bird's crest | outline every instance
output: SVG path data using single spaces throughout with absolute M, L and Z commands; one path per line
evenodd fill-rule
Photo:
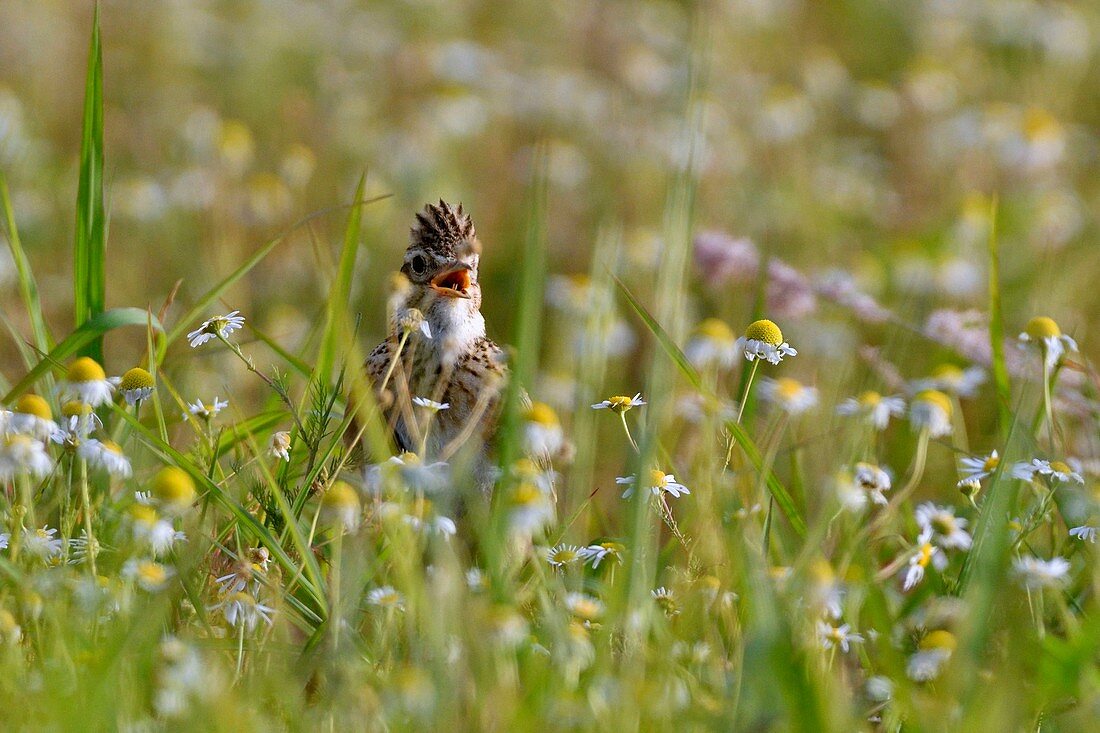
M 464 213 L 461 203 L 456 208 L 440 199 L 438 205 L 428 203 L 422 212 L 416 213 L 416 221 L 410 232 L 410 244 L 432 249 L 438 249 L 453 253 L 461 243 L 476 241 L 476 233 L 471 218 Z

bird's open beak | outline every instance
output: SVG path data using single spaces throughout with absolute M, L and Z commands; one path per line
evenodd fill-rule
M 470 266 L 460 263 L 435 276 L 430 283 L 433 290 L 448 297 L 465 298 L 470 298 L 469 289 L 471 285 Z

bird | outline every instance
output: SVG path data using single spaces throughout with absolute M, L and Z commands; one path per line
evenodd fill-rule
M 392 302 L 388 336 L 367 357 L 365 368 L 398 450 L 417 454 L 421 460 L 447 460 L 468 444 L 474 447 L 473 477 L 483 492 L 492 484 L 491 446 L 500 412 L 507 370 L 504 350 L 486 336 L 486 322 L 481 312 L 482 292 L 479 276 L 481 246 L 471 218 L 460 205 L 454 206 L 440 199 L 438 204 L 428 204 L 416 214 L 401 268 L 402 284 Z

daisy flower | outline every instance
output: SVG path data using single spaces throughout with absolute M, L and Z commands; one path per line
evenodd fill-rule
M 590 545 L 579 550 L 578 554 L 586 563 L 590 563 L 593 569 L 597 568 L 604 559 L 609 558 L 616 560 L 620 565 L 623 560 L 623 555 L 626 549 L 622 544 L 614 542 L 606 542 Z
M 227 622 L 230 626 L 241 628 L 248 633 L 253 632 L 261 620 L 271 627 L 273 623 L 273 616 L 275 609 L 260 602 L 250 594 L 243 592 L 235 592 L 208 610 L 221 610 Z
M 41 479 L 53 471 L 54 463 L 41 442 L 22 434 L 11 434 L 0 437 L 0 483 L 11 482 L 16 476 L 25 475 L 35 479 Z
M 450 408 L 450 404 L 437 402 L 428 398 L 422 397 L 413 397 L 411 402 L 415 405 L 429 410 L 433 412 L 437 412 L 448 409 Z
M 1097 538 L 1098 528 L 1087 524 L 1072 528 L 1069 531 L 1069 535 L 1083 541 L 1087 541 L 1091 543 L 1095 543 Z
M 849 652 L 851 643 L 860 643 L 864 642 L 864 637 L 857 633 L 851 632 L 849 623 L 838 626 L 834 626 L 820 619 L 817 623 L 817 632 L 824 649 L 833 649 L 838 647 L 845 653 Z
M 53 419 L 52 411 L 47 401 L 39 395 L 27 393 L 21 396 L 7 415 L 7 431 L 25 435 L 45 442 L 58 429 L 58 425 Z
M 972 544 L 972 538 L 965 530 L 967 519 L 955 516 L 955 509 L 951 507 L 941 507 L 931 502 L 926 502 L 917 507 L 915 511 L 915 519 L 921 530 L 922 541 L 931 541 L 938 546 L 947 549 L 969 550 Z
M 936 390 L 962 397 L 972 397 L 977 394 L 981 385 L 985 383 L 987 376 L 985 370 L 980 367 L 972 366 L 964 369 L 952 364 L 941 364 L 934 369 L 930 377 L 913 383 L 913 391 Z
M 509 530 L 515 534 L 522 536 L 529 536 L 535 534 L 554 521 L 555 514 L 551 494 L 532 481 L 520 481 L 509 493 L 506 499 Z
M 925 536 L 918 539 L 919 545 L 916 553 L 909 559 L 908 567 L 905 571 L 903 581 L 903 591 L 909 591 L 921 582 L 925 576 L 926 568 L 930 565 L 936 570 L 941 572 L 947 567 L 948 559 L 943 550 L 931 543 Z
M 272 436 L 269 443 L 268 451 L 270 456 L 289 462 L 290 460 L 290 454 L 291 442 L 290 433 L 286 431 L 277 431 Z
M 711 368 L 730 369 L 736 361 L 740 350 L 734 333 L 724 321 L 716 318 L 708 318 L 696 326 L 684 349 L 685 356 L 696 368 L 703 369 Z
M 131 559 L 126 562 L 122 571 L 123 577 L 134 582 L 144 590 L 151 593 L 159 591 L 166 587 L 169 581 L 174 575 L 173 569 L 153 560 L 141 559 Z
M 1036 458 L 1029 462 L 1024 461 L 1014 464 L 1012 474 L 1014 478 L 1030 481 L 1034 479 L 1036 474 L 1047 476 L 1055 481 L 1063 483 L 1073 482 L 1083 484 L 1084 480 L 1081 474 L 1073 470 L 1073 468 L 1063 461 L 1048 461 Z
M 780 363 L 785 356 L 794 356 L 798 353 L 783 339 L 783 335 L 780 329 L 774 322 L 765 319 L 756 321 L 749 325 L 744 335 L 736 340 L 736 348 L 743 353 L 745 358 L 751 362 L 759 359 L 774 364 Z
M 994 450 L 988 456 L 980 457 L 964 457 L 960 460 L 959 471 L 963 474 L 963 478 L 958 482 L 958 486 L 962 487 L 964 483 L 971 481 L 980 481 L 992 475 L 998 468 L 1000 461 L 998 451 Z
M 888 502 L 883 492 L 890 490 L 892 486 L 891 478 L 887 472 L 876 465 L 864 462 L 860 462 L 855 465 L 854 480 L 857 487 L 869 497 L 872 502 L 878 505 L 886 505 Z
M 1045 560 L 1032 556 L 1025 556 L 1014 559 L 1013 568 L 1023 586 L 1028 589 L 1055 588 L 1065 585 L 1068 581 L 1069 561 L 1061 557 L 1055 557 L 1050 560 Z
M 957 646 L 956 638 L 950 632 L 943 630 L 937 630 L 929 633 L 922 639 L 916 652 L 908 658 L 906 669 L 906 673 L 909 678 L 918 682 L 928 681 L 938 677 L 946 663 L 950 658 Z
M 57 530 L 44 525 L 41 529 L 30 529 L 24 528 L 22 537 L 23 545 L 27 551 L 43 560 L 47 560 L 57 557 L 61 554 L 63 543 L 62 539 L 55 537 Z
M 884 396 L 875 391 L 865 391 L 856 398 L 848 398 L 837 407 L 837 414 L 844 416 L 859 416 L 878 430 L 884 430 L 887 426 L 891 417 L 901 417 L 905 412 L 905 402 L 900 396 Z
M 588 594 L 577 592 L 571 592 L 566 595 L 564 601 L 565 608 L 574 616 L 583 621 L 590 622 L 598 620 L 604 613 L 604 604 L 598 599 Z
M 444 462 L 436 462 L 425 464 L 417 454 L 410 452 L 405 452 L 397 456 L 393 456 L 383 463 L 367 466 L 364 477 L 366 489 L 372 494 L 379 495 L 386 484 L 398 483 L 400 488 L 413 492 L 435 493 L 447 486 L 449 466 Z
M 175 543 L 186 539 L 185 533 L 175 530 L 171 522 L 158 517 L 156 510 L 149 506 L 140 504 L 135 504 L 130 507 L 130 515 L 133 522 L 132 533 L 135 541 L 147 545 L 155 557 L 159 557 L 169 552 Z
M 73 396 L 82 402 L 94 407 L 110 402 L 116 385 L 107 378 L 103 369 L 95 360 L 88 357 L 80 357 L 72 362 L 68 368 L 65 379 L 60 382 L 58 387 L 62 395 Z
M 0 550 L 8 549 L 11 537 L 10 533 L 0 533 Z
M 1033 344 L 1039 347 L 1043 355 L 1046 368 L 1053 370 L 1060 362 L 1067 352 L 1075 352 L 1079 349 L 1074 339 L 1067 335 L 1063 334 L 1059 326 L 1052 318 L 1044 316 L 1038 316 L 1031 319 L 1026 325 L 1024 331 L 1020 333 L 1018 338 L 1022 348 Z
M 404 595 L 391 586 L 388 585 L 374 588 L 368 592 L 366 600 L 368 604 L 380 607 L 385 609 L 404 610 Z
M 621 395 L 613 396 L 599 403 L 591 405 L 592 409 L 607 409 L 619 414 L 624 413 L 632 408 L 642 406 L 648 404 L 641 397 L 641 393 L 637 393 L 633 398 Z
M 648 487 L 654 496 L 659 496 L 663 493 L 667 493 L 676 498 L 692 492 L 682 483 L 677 482 L 672 474 L 666 474 L 659 470 L 650 470 Z M 616 484 L 629 487 L 622 494 L 622 499 L 630 499 L 633 495 L 637 479 L 634 475 L 626 477 L 616 477 Z
M 678 615 L 680 612 L 677 606 L 673 591 L 663 586 L 651 591 L 651 595 L 666 616 L 671 617 Z
M 930 438 L 938 438 L 952 433 L 951 417 L 952 413 L 952 405 L 950 399 L 942 392 L 935 390 L 924 390 L 915 395 L 910 406 L 910 419 L 912 426 L 918 430 L 927 430 Z
M 578 560 L 582 557 L 577 546 L 562 544 L 546 550 L 546 558 L 548 563 L 555 568 L 561 568 Z
M 132 406 L 138 402 L 146 400 L 150 397 L 155 388 L 154 377 L 147 371 L 139 367 L 134 367 L 123 374 L 118 384 L 118 389 L 127 403 Z
M 109 440 L 100 441 L 96 439 L 88 439 L 77 447 L 77 455 L 86 461 L 94 468 L 101 468 L 114 478 L 129 478 L 132 473 L 130 461 L 123 453 L 119 445 Z
M 539 455 L 557 455 L 565 445 L 564 433 L 557 415 L 553 409 L 545 403 L 534 401 L 524 414 L 524 435 L 525 447 L 528 453 Z
M 419 330 L 422 335 L 428 339 L 432 339 L 432 334 L 430 326 L 427 320 L 419 309 L 412 308 L 398 310 L 395 315 L 395 319 L 398 329 L 404 333 L 410 333 L 415 330 Z
M 245 322 L 245 318 L 239 315 L 239 311 L 235 310 L 230 313 L 222 316 L 215 317 L 203 322 L 197 330 L 188 333 L 187 337 L 192 348 L 196 348 L 201 345 L 216 338 L 227 339 L 231 333 L 242 328 Z
M 189 414 L 208 421 L 212 419 L 222 410 L 228 406 L 228 400 L 222 401 L 216 396 L 211 404 L 205 404 L 199 399 L 193 404 L 187 403 L 188 412 L 183 414 L 183 418 L 186 420 Z
M 193 479 L 188 473 L 176 467 L 168 466 L 159 470 L 152 480 L 150 494 L 160 505 L 162 509 L 166 509 L 173 513 L 179 513 L 189 508 L 195 500 L 197 492 Z
M 783 411 L 792 416 L 801 414 L 813 408 L 818 403 L 818 393 L 815 388 L 806 386 L 791 378 L 784 377 L 777 379 L 765 378 L 760 382 L 759 391 L 761 398 L 780 407 Z
M 361 504 L 357 490 L 345 481 L 337 480 L 330 485 L 321 498 L 321 514 L 331 523 L 343 526 L 347 531 L 352 532 L 358 527 Z

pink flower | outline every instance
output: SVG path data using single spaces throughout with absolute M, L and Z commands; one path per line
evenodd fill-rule
M 734 238 L 722 232 L 710 230 L 698 233 L 694 240 L 694 263 L 710 287 L 726 284 L 732 284 L 749 282 L 756 278 L 759 272 L 759 254 L 755 245 L 747 238 Z

